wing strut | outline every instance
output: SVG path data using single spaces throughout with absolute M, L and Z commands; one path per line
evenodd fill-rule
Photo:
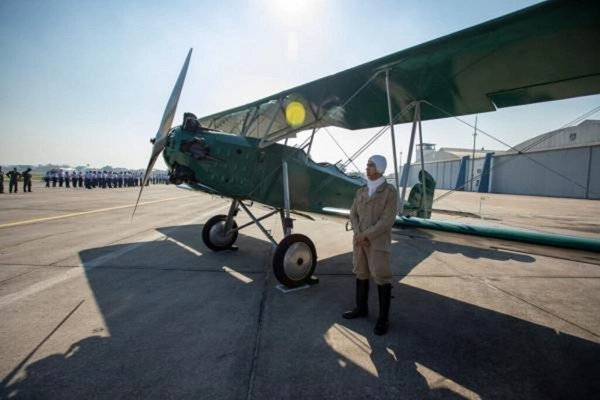
M 426 195 L 427 191 L 426 190 L 426 183 L 427 179 L 425 179 L 425 173 L 424 158 L 423 145 L 422 130 L 420 114 L 420 106 L 419 108 L 419 116 L 418 123 L 419 133 L 420 149 L 421 169 L 422 179 L 420 179 L 423 186 L 422 192 L 423 194 L 422 200 L 421 202 L 423 214 L 426 218 L 427 214 L 426 210 L 427 206 Z
M 391 98 L 390 90 L 389 85 L 389 68 L 385 72 L 385 77 L 387 97 L 388 109 L 389 120 L 391 136 L 392 144 L 393 159 L 394 169 L 394 173 L 397 195 L 401 194 L 399 191 L 400 185 L 399 187 L 398 170 L 397 155 L 395 139 L 395 134 L 393 120 L 393 116 Z M 401 204 L 403 205 L 404 201 L 404 190 L 402 194 Z
M 402 172 L 402 179 L 401 186 L 402 184 L 401 204 L 400 215 L 403 215 L 404 211 L 404 207 L 406 190 L 410 167 L 412 159 L 412 155 L 417 125 L 418 124 L 420 130 L 421 124 L 420 126 L 421 117 L 421 101 L 412 102 L 415 106 L 413 123 L 411 132 L 411 136 L 407 160 Z
M 283 187 L 284 193 L 284 212 L 282 220 L 283 222 L 283 230 L 286 237 L 292 233 L 293 223 L 292 219 L 290 217 L 290 194 L 289 187 L 288 166 L 286 161 L 282 161 L 282 166 Z

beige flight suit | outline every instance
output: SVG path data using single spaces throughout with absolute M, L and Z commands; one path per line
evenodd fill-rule
M 369 279 L 371 275 L 377 285 L 391 284 L 392 276 L 390 261 L 391 241 L 391 229 L 398 211 L 398 197 L 396 189 L 388 183 L 382 183 L 369 198 L 367 186 L 361 187 L 357 192 L 350 213 L 352 228 L 355 234 L 363 233 L 371 243 L 368 247 L 359 246 L 354 243 L 353 254 L 354 272 L 359 280 Z

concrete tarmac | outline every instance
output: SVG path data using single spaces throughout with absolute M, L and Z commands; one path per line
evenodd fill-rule
M 282 292 L 271 270 L 272 246 L 254 225 L 239 232 L 239 251 L 212 252 L 203 245 L 200 232 L 207 218 L 227 212 L 227 200 L 163 185 L 146 187 L 133 222 L 131 216 L 138 189 L 84 189 L 46 188 L 35 184 L 33 193 L 0 194 L 0 399 L 330 399 L 595 399 L 600 393 L 600 265 L 539 255 L 470 246 L 469 239 L 460 245 L 395 234 L 392 249 L 394 281 L 390 331 L 384 337 L 372 334 L 378 310 L 377 289 L 371 288 L 369 318 L 347 321 L 340 314 L 354 304 L 354 277 L 352 273 L 351 236 L 338 221 L 296 219 L 294 232 L 307 234 L 317 246 L 319 283 L 302 290 Z M 600 201 L 459 193 L 440 199 L 433 217 L 506 225 L 600 237 Z M 271 217 L 264 222 L 278 241 L 282 238 L 280 221 Z M 238 225 L 250 220 L 240 212 Z M 260 205 L 251 209 L 261 215 Z

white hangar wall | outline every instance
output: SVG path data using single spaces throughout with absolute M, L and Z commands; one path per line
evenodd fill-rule
M 586 120 L 578 125 L 557 130 L 546 133 L 527 140 L 514 147 L 516 150 L 525 152 L 568 147 L 577 146 L 592 146 L 600 143 L 600 120 Z
M 471 191 L 478 191 L 480 186 L 482 170 L 484 163 L 484 158 L 475 158 L 474 162 L 467 157 L 465 161 L 462 182 L 459 177 L 463 160 L 461 159 L 448 160 L 435 162 L 424 162 L 424 169 L 431 175 L 436 182 L 436 189 Z M 415 163 L 410 166 L 407 183 L 407 187 L 411 187 L 418 183 L 418 174 L 421 169 L 421 163 Z M 488 192 L 487 187 L 482 191 Z M 402 177 L 402 167 L 400 174 Z
M 470 184 L 472 160 L 466 160 L 465 169 L 465 187 L 458 188 L 461 160 L 452 160 L 424 163 L 425 169 L 435 180 L 437 189 L 490 192 L 494 193 L 557 197 L 591 199 L 600 200 L 600 145 L 564 148 L 551 149 L 521 154 L 510 153 L 498 155 L 492 157 L 489 189 L 479 187 L 483 165 L 483 158 L 475 158 L 474 183 Z M 412 186 L 418 182 L 418 174 L 421 168 L 421 163 L 411 165 L 407 182 L 407 186 Z
M 424 163 L 424 168 L 433 178 L 436 182 L 436 188 L 443 189 L 454 189 L 457 181 L 461 160 L 445 160 L 447 161 L 433 162 L 428 162 Z M 421 163 L 415 163 L 410 166 L 407 183 L 407 187 L 411 187 L 418 183 L 418 175 L 421 169 Z
M 584 146 L 586 147 L 567 148 L 548 150 L 523 154 L 506 154 L 493 157 L 492 166 L 491 192 L 496 193 L 590 199 L 600 199 L 600 146 Z
M 591 199 L 600 200 L 600 120 L 586 120 L 578 125 L 549 132 L 527 140 L 514 148 L 525 153 L 489 151 L 478 150 L 473 161 L 470 149 L 446 148 L 427 153 L 425 159 L 425 168 L 436 181 L 436 188 L 441 189 L 528 195 Z M 416 184 L 421 164 L 419 162 L 411 164 L 407 183 L 407 187 Z M 491 165 L 485 166 L 483 155 L 488 152 L 493 154 Z M 490 167 L 489 172 L 484 169 Z

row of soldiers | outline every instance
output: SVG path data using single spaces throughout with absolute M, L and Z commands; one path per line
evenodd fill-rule
M 89 189 L 96 188 L 111 188 L 134 187 L 141 186 L 143 179 L 143 173 L 127 171 L 122 172 L 104 171 L 95 171 L 91 170 L 86 172 L 66 171 L 54 169 L 46 172 L 44 179 L 46 187 L 62 187 L 71 188 L 84 187 Z M 4 193 L 4 184 L 5 176 L 9 181 L 9 193 L 18 193 L 18 183 L 22 177 L 23 185 L 23 192 L 31 192 L 32 186 L 32 170 L 29 168 L 22 172 L 17 171 L 16 167 L 9 172 L 5 173 L 0 165 L 0 193 Z M 156 184 L 163 183 L 169 183 L 167 174 L 162 173 L 158 174 L 153 174 L 149 179 L 148 183 Z
M 18 193 L 18 182 L 22 176 L 23 180 L 23 192 L 31 192 L 32 181 L 32 177 L 31 168 L 27 168 L 23 173 L 18 172 L 16 167 L 12 170 L 6 173 L 6 174 L 2 171 L 2 167 L 0 165 L 0 194 L 4 193 L 4 180 L 5 174 L 9 181 L 9 193 Z
M 134 187 L 141 186 L 143 179 L 143 173 L 127 171 L 122 172 L 104 171 L 97 171 L 91 170 L 84 172 L 56 170 L 47 171 L 44 180 L 47 187 L 64 187 L 68 188 L 72 186 L 73 188 L 84 187 L 89 189 L 96 188 L 111 188 Z M 148 183 L 167 183 L 168 181 L 166 174 L 151 176 Z

